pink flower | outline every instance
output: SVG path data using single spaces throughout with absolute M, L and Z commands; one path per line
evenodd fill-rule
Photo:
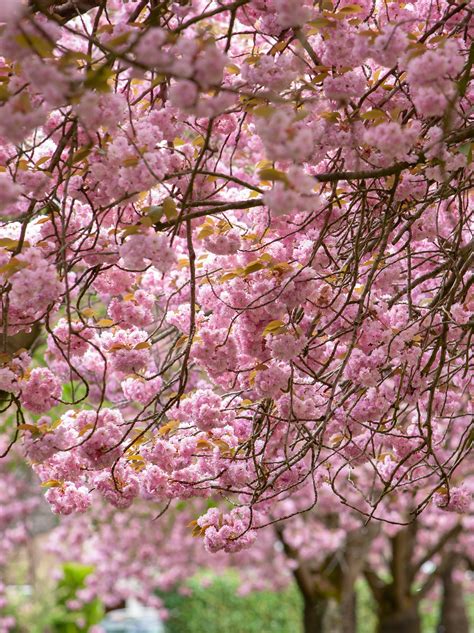
M 410 152 L 417 139 L 420 129 L 420 125 L 417 121 L 410 127 L 402 127 L 398 122 L 388 122 L 366 129 L 364 137 L 366 142 L 379 150 L 384 158 L 391 160 L 405 161 L 410 159 Z
M 241 508 L 236 508 L 227 514 L 221 515 L 217 508 L 212 508 L 197 520 L 197 525 L 201 528 L 204 533 L 204 543 L 207 550 L 213 553 L 222 550 L 230 553 L 239 551 L 249 546 L 255 541 L 256 537 L 255 531 L 251 529 L 251 516 L 248 508 L 243 507 Z
M 78 487 L 72 483 L 67 483 L 60 486 L 50 488 L 45 495 L 46 499 L 51 506 L 52 511 L 56 514 L 68 515 L 74 512 L 83 512 L 87 511 L 91 503 L 90 496 L 88 490 L 83 486 Z
M 23 406 L 27 409 L 35 413 L 42 413 L 46 412 L 58 403 L 58 401 L 61 396 L 61 383 L 57 377 L 47 368 L 34 368 L 29 375 L 21 384 L 21 394 L 20 399 Z
M 273 357 L 277 360 L 288 361 L 292 360 L 299 355 L 305 346 L 306 340 L 304 337 L 298 337 L 293 334 L 287 333 L 271 336 L 267 342 L 267 346 L 271 351 Z
M 201 431 L 208 431 L 216 427 L 223 426 L 228 420 L 228 415 L 221 411 L 222 404 L 222 399 L 210 389 L 199 389 L 183 401 L 179 411 L 176 413 L 180 417 L 184 416 L 190 423 L 195 424 Z
M 352 99 L 363 93 L 365 89 L 366 81 L 364 77 L 354 71 L 351 71 L 339 76 L 329 76 L 324 81 L 324 91 L 328 99 L 331 99 L 340 102 L 347 103 Z
M 206 249 L 217 255 L 231 255 L 237 252 L 241 245 L 241 241 L 240 236 L 237 230 L 233 229 L 223 234 L 214 234 L 204 239 L 203 243 Z
M 468 513 L 472 504 L 472 492 L 463 486 L 458 487 L 451 487 L 449 493 L 444 491 L 439 491 L 433 496 L 433 500 L 436 506 L 449 512 L 454 512 L 462 514 Z
M 155 465 L 149 465 L 142 474 L 141 479 L 140 494 L 144 499 L 156 501 L 162 501 L 168 498 L 169 494 L 168 487 L 168 478 L 165 472 Z
M 292 27 L 302 26 L 306 21 L 310 19 L 311 12 L 307 4 L 306 0 L 275 0 L 274 5 L 277 21 L 282 30 Z
M 93 411 L 83 411 L 78 414 L 76 418 L 76 424 L 80 434 L 84 439 L 78 450 L 82 457 L 86 459 L 89 463 L 89 467 L 96 469 L 100 469 L 112 465 L 121 453 L 120 445 L 124 432 L 123 426 L 124 422 L 122 417 L 119 411 L 108 409 L 103 409 L 97 413 Z
M 24 6 L 21 0 L 2 0 L 0 7 L 0 22 L 7 23 L 13 22 L 17 20 L 22 14 L 24 10 Z
M 128 237 L 119 250 L 121 256 L 125 267 L 131 270 L 137 271 L 142 270 L 148 266 L 153 265 L 160 271 L 165 272 L 170 269 L 175 262 L 175 255 L 168 244 L 168 240 L 164 235 L 160 235 L 151 229 L 143 234 L 136 234 Z
M 101 345 L 104 351 L 107 353 L 110 365 L 114 370 L 126 373 L 138 372 L 149 364 L 150 356 L 150 344 L 147 342 L 148 336 L 146 332 L 132 326 L 128 330 L 118 329 L 114 331 L 104 331 L 101 335 Z
M 186 79 L 182 79 L 172 84 L 170 91 L 170 98 L 171 102 L 175 107 L 183 110 L 192 112 L 198 101 L 199 97 L 199 91 L 197 85 L 192 81 Z
M 107 472 L 102 472 L 95 477 L 96 488 L 109 503 L 117 508 L 124 509 L 129 507 L 139 492 L 139 479 L 137 475 L 130 466 L 120 463 L 114 471 L 113 476 Z
M 144 405 L 153 400 L 161 390 L 163 383 L 161 376 L 149 377 L 145 373 L 145 376 L 129 377 L 120 383 L 125 397 L 130 400 L 138 402 Z
M 73 322 L 69 324 L 65 318 L 59 320 L 48 339 L 48 347 L 49 351 L 59 358 L 69 354 L 76 356 L 83 356 L 90 346 L 89 341 L 94 337 L 94 331 L 85 326 L 79 321 Z
M 275 399 L 282 395 L 283 390 L 287 389 L 289 374 L 278 364 L 272 363 L 264 368 L 256 371 L 253 387 L 260 397 Z
M 20 195 L 23 191 L 22 187 L 13 181 L 9 175 L 5 173 L 0 173 L 0 214 L 10 215 L 11 211 L 9 207 L 15 203 Z

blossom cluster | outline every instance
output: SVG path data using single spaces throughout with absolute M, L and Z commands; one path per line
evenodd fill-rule
M 0 388 L 6 393 L 2 415 L 39 477 L 55 514 L 83 513 L 102 501 L 120 510 L 145 502 L 165 507 L 177 499 L 231 498 L 233 510 L 203 509 L 195 527 L 208 550 L 236 553 L 253 542 L 257 529 L 316 504 L 321 487 L 329 487 L 334 504 L 346 503 L 348 486 L 358 490 L 350 502 L 364 515 L 395 522 L 406 507 L 390 506 L 390 497 L 408 490 L 418 511 L 433 506 L 446 513 L 470 511 L 472 484 L 461 485 L 472 433 L 473 389 L 471 332 L 474 314 L 472 168 L 472 28 L 468 3 L 436 2 L 303 2 L 295 0 L 252 0 L 240 3 L 172 3 L 158 20 L 146 3 L 110 1 L 105 12 L 97 3 L 69 15 L 64 5 L 49 12 L 9 2 L 1 9 L 0 57 L 0 302 L 3 336 L 0 357 Z M 304 503 L 290 503 L 304 489 Z

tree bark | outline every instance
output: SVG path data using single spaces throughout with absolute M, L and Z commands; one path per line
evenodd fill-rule
M 103 4 L 103 0 L 29 0 L 29 6 L 33 12 L 40 11 L 66 22 Z
M 324 623 L 328 605 L 328 601 L 322 597 L 313 598 L 305 596 L 304 599 L 303 628 L 305 633 L 325 633 L 325 628 Z
M 403 611 L 387 612 L 379 614 L 379 619 L 377 629 L 377 633 L 421 633 L 421 621 L 416 603 L 414 606 Z
M 463 593 L 462 584 L 456 581 L 454 577 L 455 570 L 459 563 L 459 557 L 454 553 L 450 553 L 448 563 L 443 571 L 441 575 L 442 588 L 443 588 L 440 614 L 437 633 L 469 633 L 469 625 Z
M 328 602 L 324 619 L 324 633 L 356 633 L 356 596 L 353 588 L 351 592 L 344 593 L 339 601 L 333 600 Z
M 341 633 L 356 633 L 357 625 L 356 613 L 357 611 L 357 598 L 354 583 L 352 585 L 351 590 L 345 593 L 342 597 L 339 609 L 341 616 Z
M 391 553 L 389 566 L 391 574 L 391 582 L 386 583 L 370 569 L 365 571 L 365 575 L 371 589 L 374 598 L 378 606 L 378 616 L 377 633 L 421 633 L 421 621 L 419 613 L 419 602 L 418 597 L 412 593 L 415 570 L 413 562 L 413 554 L 416 541 L 418 523 L 414 522 L 399 531 L 390 538 Z
M 306 562 L 299 560 L 297 551 L 293 550 L 285 540 L 282 530 L 277 527 L 276 532 L 287 556 L 298 563 L 293 572 L 295 580 L 303 598 L 304 608 L 303 620 L 305 633 L 356 633 L 356 602 L 355 583 L 363 568 L 368 550 L 374 531 L 373 527 L 355 530 L 349 534 L 343 547 L 336 552 L 332 552 L 322 564 L 316 569 Z

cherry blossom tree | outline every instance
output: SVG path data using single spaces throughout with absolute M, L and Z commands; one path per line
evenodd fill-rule
M 322 501 L 322 514 L 298 515 L 281 526 L 268 526 L 260 531 L 257 541 L 252 547 L 232 553 L 205 551 L 198 537 L 200 529 L 193 517 L 202 511 L 202 503 L 189 503 L 177 513 L 169 512 L 158 522 L 154 521 L 157 509 L 135 504 L 133 510 L 121 511 L 97 506 L 92 509 L 92 521 L 90 514 L 66 517 L 51 535 L 50 548 L 62 560 L 78 560 L 95 568 L 77 598 L 86 602 L 100 596 L 108 609 L 120 605 L 128 598 L 133 597 L 160 609 L 163 616 L 167 615 L 156 592 L 174 590 L 187 591 L 186 580 L 205 569 L 220 574 L 232 569 L 238 572 L 241 593 L 263 590 L 282 590 L 294 581 L 300 592 L 303 605 L 302 624 L 306 633 L 356 633 L 355 581 L 362 571 L 374 530 L 361 528 L 359 518 L 348 514 L 340 521 L 330 507 L 331 495 L 327 495 L 327 502 Z M 214 505 L 206 514 L 222 512 L 222 508 Z M 115 536 L 119 534 L 121 546 L 117 549 Z
M 10 447 L 19 444 L 42 482 L 54 513 L 83 513 L 102 500 L 123 511 L 135 502 L 157 504 L 161 515 L 178 500 L 220 498 L 230 504 L 225 511 L 204 510 L 195 526 L 209 551 L 235 553 L 251 545 L 264 530 L 314 508 L 329 488 L 336 513 L 342 506 L 365 521 L 381 520 L 407 526 L 432 507 L 468 513 L 472 489 L 462 481 L 472 444 L 474 253 L 472 202 L 472 64 L 472 2 L 439 0 L 434 2 L 255 0 L 175 2 L 152 0 L 9 0 L 0 7 L 0 267 L 2 334 L 0 388 Z M 12 337 L 33 335 L 36 353 L 12 343 Z M 389 516 L 395 498 L 396 517 Z
M 51 548 L 63 561 L 78 560 L 95 568 L 78 598 L 87 602 L 100 595 L 110 609 L 132 596 L 163 610 L 157 591 L 186 590 L 186 580 L 207 568 L 218 574 L 230 569 L 236 570 L 240 579 L 240 591 L 280 590 L 293 581 L 300 591 L 303 606 L 302 621 L 304 633 L 355 633 L 357 629 L 357 601 L 355 583 L 364 574 L 374 598 L 379 633 L 419 633 L 421 629 L 420 605 L 422 600 L 441 603 L 440 630 L 446 633 L 465 633 L 469 630 L 462 594 L 463 585 L 469 587 L 464 571 L 466 557 L 473 554 L 472 518 L 433 507 L 408 526 L 377 524 L 366 526 L 355 511 L 334 512 L 333 494 L 327 486 L 318 503 L 317 510 L 295 516 L 283 523 L 262 528 L 253 547 L 232 553 L 216 552 L 202 548 L 199 537 L 201 530 L 194 517 L 203 512 L 203 503 L 195 500 L 156 521 L 158 509 L 142 502 L 124 512 L 101 503 L 86 515 L 66 517 L 50 537 Z M 207 516 L 222 514 L 225 509 L 214 504 L 207 512 Z

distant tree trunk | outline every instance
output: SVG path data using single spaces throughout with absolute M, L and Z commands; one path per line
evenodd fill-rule
M 342 595 L 340 601 L 331 600 L 328 604 L 324 620 L 324 633 L 356 633 L 356 598 L 355 591 L 353 590 Z
M 414 578 L 413 555 L 416 541 L 417 523 L 413 523 L 400 530 L 390 539 L 391 553 L 390 562 L 391 582 L 385 583 L 375 574 L 371 572 L 365 574 L 377 604 L 378 620 L 377 633 L 421 633 L 421 621 L 419 613 L 419 601 L 412 587 Z
M 454 577 L 455 570 L 459 563 L 459 558 L 455 553 L 451 552 L 446 566 L 441 573 L 442 591 L 442 597 L 440 615 L 437 631 L 439 633 L 469 633 L 469 625 L 463 593 L 462 584 L 456 581 Z
M 342 597 L 339 610 L 342 616 L 341 627 L 341 633 L 356 633 L 357 623 L 356 612 L 357 614 L 357 600 L 354 586 L 352 586 L 350 591 L 346 592 Z
M 417 606 L 417 603 L 412 606 L 404 610 L 390 612 L 390 611 L 379 613 L 379 617 L 377 629 L 377 633 L 421 633 L 421 621 Z
M 303 616 L 304 628 L 304 633 L 325 633 L 324 626 L 325 617 L 328 605 L 328 601 L 320 596 L 314 597 L 304 596 L 304 612 Z
M 335 633 L 356 633 L 357 623 L 356 610 L 357 606 L 355 586 L 358 578 L 362 572 L 365 564 L 369 548 L 373 538 L 378 530 L 378 526 L 371 525 L 352 532 L 347 536 L 346 542 L 339 561 L 339 572 L 337 585 L 339 596 L 337 614 L 338 612 L 338 620 L 337 627 L 327 627 L 327 632 L 330 633 L 334 630 Z
M 370 543 L 374 532 L 374 528 L 364 528 L 354 531 L 347 536 L 344 546 L 336 553 L 331 553 L 324 562 L 316 568 L 304 561 L 299 560 L 297 552 L 292 549 L 285 540 L 281 529 L 276 528 L 277 533 L 288 557 L 298 562 L 293 572 L 295 580 L 303 598 L 304 609 L 303 618 L 305 633 L 356 633 L 356 606 L 355 583 L 363 568 Z
M 434 572 L 428 575 L 422 584 L 417 586 L 416 581 L 417 574 L 425 563 L 444 550 L 448 543 L 458 535 L 462 529 L 460 522 L 441 535 L 437 542 L 419 559 L 414 558 L 417 532 L 417 521 L 413 521 L 390 538 L 390 550 L 389 567 L 391 579 L 388 583 L 368 564 L 363 572 L 377 606 L 377 614 L 378 618 L 377 633 L 421 633 L 421 620 L 419 612 L 420 600 L 425 597 L 447 568 L 451 567 L 451 575 L 446 576 L 447 585 L 445 589 L 452 607 L 448 608 L 448 602 L 445 608 L 446 612 L 459 611 L 459 603 L 453 601 L 459 599 L 460 593 L 453 584 L 452 572 L 455 565 L 451 556 L 443 555 L 442 562 Z M 453 628 L 437 629 L 441 633 L 468 633 L 467 621 L 461 618 L 460 623 L 454 621 Z

